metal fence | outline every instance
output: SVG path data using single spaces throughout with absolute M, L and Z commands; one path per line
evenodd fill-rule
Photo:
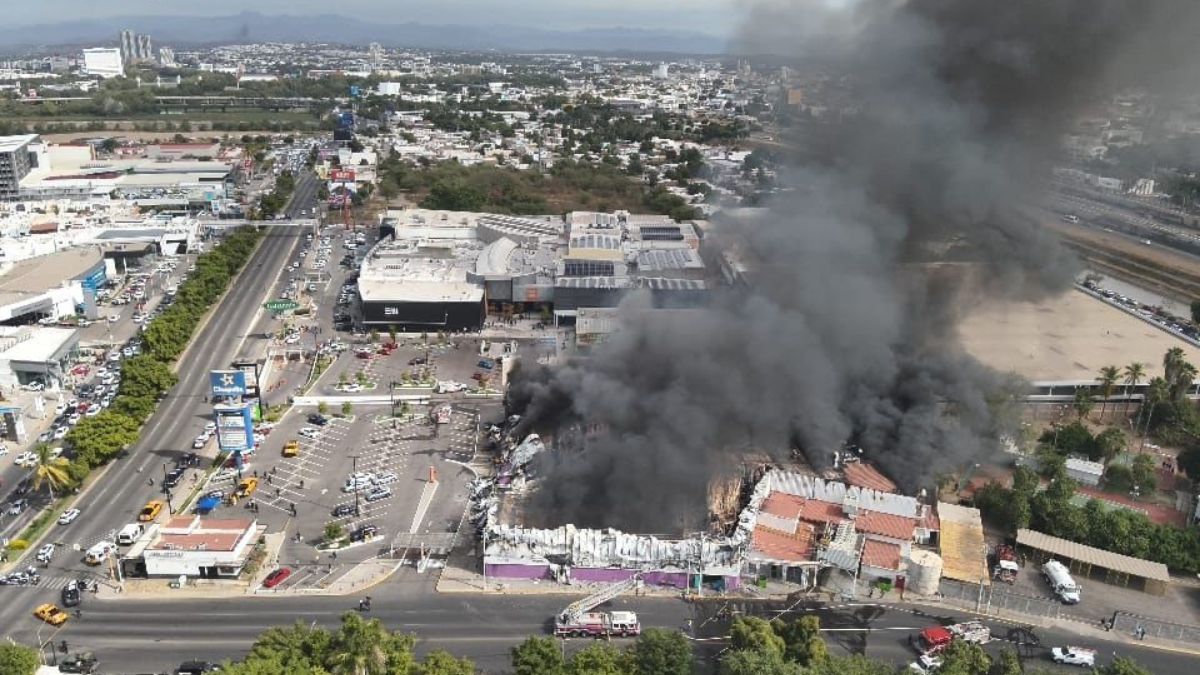
M 1200 643 L 1200 626 L 1173 623 L 1121 612 L 1116 612 L 1113 617 L 1112 630 L 1135 636 L 1142 636 L 1142 630 L 1146 637 L 1192 643 Z
M 984 614 L 997 614 L 1001 612 L 1014 612 L 1033 616 L 1057 619 L 1066 617 L 1062 613 L 1062 604 L 1053 598 L 1026 595 L 1016 592 L 1011 586 L 995 583 L 982 587 L 978 584 L 971 584 L 943 578 L 940 585 L 941 599 Z

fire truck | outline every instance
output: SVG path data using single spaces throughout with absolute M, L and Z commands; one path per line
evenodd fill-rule
M 606 638 L 614 636 L 623 637 L 638 636 L 642 630 L 636 613 L 627 611 L 599 612 L 590 611 L 603 604 L 636 587 L 641 582 L 640 575 L 635 575 L 624 581 L 613 584 L 573 603 L 555 617 L 554 633 L 555 637 L 587 637 Z
M 997 580 L 1006 583 L 1012 584 L 1016 581 L 1020 568 L 1017 562 L 1017 556 L 1012 546 L 1006 545 L 997 546 L 993 555 L 994 560 L 993 577 Z
M 927 655 L 933 655 L 941 652 L 956 639 L 979 644 L 985 644 L 991 640 L 991 630 L 981 622 L 975 620 L 946 626 L 936 626 L 924 629 L 917 636 L 915 646 L 918 652 Z

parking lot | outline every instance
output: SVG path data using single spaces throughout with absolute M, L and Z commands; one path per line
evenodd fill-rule
M 248 508 L 272 530 L 284 530 L 287 536 L 278 558 L 279 564 L 293 571 L 276 589 L 318 588 L 333 582 L 354 563 L 387 552 L 398 535 L 453 532 L 463 515 L 471 472 L 458 462 L 469 461 L 475 449 L 476 420 L 472 410 L 454 410 L 447 424 L 433 424 L 424 408 L 414 410 L 406 419 L 393 419 L 387 406 L 360 407 L 343 418 L 338 410 L 322 415 L 313 410 L 294 410 L 278 423 L 242 467 L 242 477 L 258 477 L 258 488 L 251 498 L 234 505 L 223 503 L 215 510 L 216 517 L 243 515 Z M 347 535 L 373 527 L 366 539 L 334 552 L 319 549 L 327 523 L 338 523 Z M 227 495 L 238 482 L 236 469 L 230 468 L 217 472 L 203 492 L 216 489 Z M 294 440 L 298 447 L 295 457 L 284 457 L 284 446 Z M 360 477 L 356 491 L 348 480 L 356 470 Z

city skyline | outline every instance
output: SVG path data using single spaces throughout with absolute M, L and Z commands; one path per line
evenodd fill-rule
M 334 6 L 309 0 L 257 0 L 251 4 L 234 0 L 211 0 L 200 13 L 194 6 L 169 5 L 151 0 L 129 0 L 118 5 L 105 5 L 76 0 L 54 0 L 46 3 L 12 8 L 8 17 L 11 26 L 25 26 L 83 20 L 109 20 L 118 18 L 234 15 L 246 12 L 299 16 L 332 14 L 392 23 L 462 24 L 479 26 L 501 24 L 529 25 L 562 30 L 574 30 L 598 27 L 626 26 L 636 28 L 696 31 L 725 37 L 736 14 L 734 5 L 726 0 L 666 0 L 650 5 L 624 0 L 601 2 L 594 0 L 575 0 L 565 3 L 542 0 L 520 0 L 500 6 L 476 0 L 449 0 L 445 2 L 406 3 L 402 7 L 389 0 L 349 0 Z

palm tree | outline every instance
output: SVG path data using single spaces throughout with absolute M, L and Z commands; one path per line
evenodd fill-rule
M 334 635 L 334 648 L 328 663 L 329 671 L 335 675 L 381 675 L 386 671 L 388 660 L 386 648 L 388 641 L 387 631 L 377 619 L 365 620 L 358 613 L 347 613 L 343 618 L 342 626 Z
M 1125 367 L 1124 372 L 1124 383 L 1126 386 L 1125 394 L 1126 404 L 1125 415 L 1128 416 L 1128 409 L 1130 402 L 1130 392 L 1131 388 L 1136 388 L 1145 375 L 1144 365 L 1139 362 L 1133 362 Z
M 1081 387 L 1076 390 L 1073 406 L 1080 420 L 1081 421 L 1089 415 L 1095 404 L 1095 400 L 1089 389 Z
M 1143 407 L 1146 412 L 1146 421 L 1142 433 L 1143 438 L 1141 445 L 1144 446 L 1145 440 L 1145 436 L 1148 435 L 1152 420 L 1154 409 L 1161 403 L 1169 399 L 1170 395 L 1169 386 L 1165 378 L 1157 377 L 1150 380 L 1148 384 L 1147 394 L 1143 399 Z
M 1111 397 L 1113 389 L 1120 378 L 1120 371 L 1118 367 L 1110 365 L 1103 367 L 1100 371 L 1100 386 L 1102 395 L 1100 419 L 1103 423 L 1108 398 Z
M 49 445 L 43 443 L 38 445 L 34 450 L 36 461 L 33 472 L 33 489 L 37 490 L 44 483 L 47 487 L 51 500 L 54 500 L 54 488 L 58 486 L 60 490 L 72 484 L 72 479 L 67 471 L 68 461 L 53 454 Z
M 1178 369 L 1181 364 L 1185 362 L 1185 354 L 1181 347 L 1173 347 L 1164 354 L 1163 360 L 1164 378 L 1169 384 L 1176 380 Z
M 1169 379 L 1168 383 L 1170 390 L 1170 395 L 1173 400 L 1182 400 L 1193 385 L 1198 373 L 1196 367 L 1188 362 L 1184 361 L 1176 366 L 1173 378 Z

